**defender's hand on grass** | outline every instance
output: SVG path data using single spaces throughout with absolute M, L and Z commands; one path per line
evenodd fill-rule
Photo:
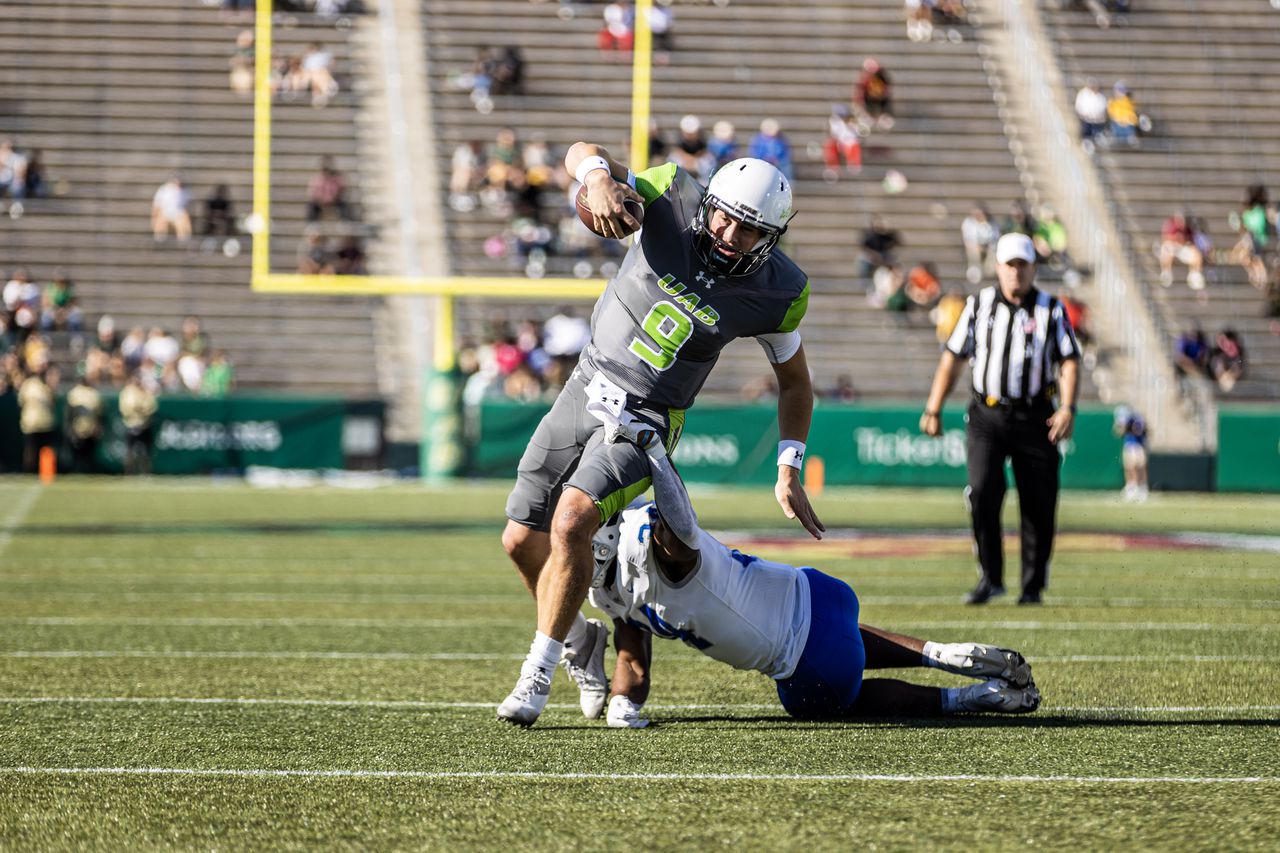
M 778 479 L 775 489 L 775 496 L 786 517 L 799 520 L 806 530 L 816 539 L 821 539 L 825 526 L 818 518 L 810 503 L 802 484 L 799 470 L 787 465 L 780 465 Z

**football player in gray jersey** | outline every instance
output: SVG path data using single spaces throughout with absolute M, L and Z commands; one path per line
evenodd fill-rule
M 517 482 L 508 500 L 503 545 L 537 603 L 537 632 L 515 688 L 498 709 L 498 719 L 530 726 L 545 707 L 555 666 L 562 663 L 579 686 L 582 710 L 589 719 L 600 716 L 608 693 L 603 659 L 609 631 L 580 613 L 592 575 L 592 538 L 599 527 L 651 484 L 648 461 L 635 445 L 606 440 L 600 411 L 625 412 L 659 430 L 669 451 L 675 450 L 685 415 L 725 346 L 735 338 L 754 337 L 763 347 L 777 378 L 779 443 L 776 497 L 786 517 L 795 518 L 816 539 L 824 529 L 801 486 L 800 471 L 813 408 L 813 392 L 798 328 L 808 305 L 809 283 L 804 273 L 776 247 L 793 215 L 790 183 L 773 165 L 753 158 L 736 159 L 722 167 L 705 188 L 672 163 L 634 175 L 599 146 L 579 141 L 566 153 L 565 169 L 586 187 L 586 201 L 600 233 L 618 238 L 633 232 L 639 223 L 625 210 L 628 199 L 643 202 L 643 225 L 619 269 L 593 308 L 592 338 L 570 380 L 536 430 L 519 465 Z

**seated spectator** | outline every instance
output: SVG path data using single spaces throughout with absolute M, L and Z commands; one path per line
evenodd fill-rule
M 191 218 L 188 210 L 190 203 L 190 194 L 186 189 L 178 176 L 174 175 L 158 188 L 153 198 L 151 219 L 153 236 L 156 242 L 165 241 L 171 229 L 178 241 L 186 242 L 190 238 L 192 230 Z
M 229 88 L 241 96 L 248 96 L 252 94 L 255 82 L 255 69 L 256 55 L 254 30 L 245 28 L 238 35 L 229 62 Z
M 209 336 L 203 329 L 201 320 L 195 316 L 189 315 L 182 320 L 180 331 L 179 350 L 183 353 L 189 353 L 200 356 L 207 356 L 210 347 Z
M 730 121 L 720 120 L 713 127 L 712 136 L 708 141 L 708 151 L 714 160 L 712 174 L 726 163 L 738 157 L 737 151 L 738 147 L 735 138 L 735 127 Z
M 872 214 L 868 228 L 862 234 L 859 245 L 859 257 L 854 274 L 855 281 L 866 282 L 876 271 L 889 266 L 895 262 L 895 250 L 903 244 L 900 234 L 887 226 L 880 216 Z
M 650 28 L 652 35 L 652 45 L 654 62 L 659 65 L 667 65 L 670 58 L 670 53 L 674 51 L 674 15 L 671 5 L 672 0 L 660 0 L 651 5 L 648 14 Z
M 1077 94 L 1075 101 L 1075 110 L 1081 124 L 1081 138 L 1086 151 L 1092 153 L 1095 145 L 1103 140 L 1108 124 L 1108 99 L 1101 89 L 1101 85 L 1096 79 L 1090 78 Z
M 1067 294 L 1062 294 L 1060 298 L 1062 305 L 1078 341 L 1082 347 L 1087 350 L 1091 347 L 1094 339 L 1090 312 L 1086 303 Z
M 1015 201 L 1010 204 L 1009 213 L 1001 224 L 1001 234 L 1018 233 L 1034 238 L 1035 233 L 1039 227 L 1039 223 L 1031 213 L 1027 204 L 1022 201 Z
M 318 108 L 326 106 L 330 99 L 339 91 L 339 87 L 332 73 L 333 57 L 319 42 L 311 42 L 301 57 L 301 69 L 303 76 L 303 88 L 310 91 L 312 95 L 312 106 Z
M 936 267 L 932 262 L 915 265 L 908 273 L 905 284 L 903 289 L 911 307 L 929 310 L 939 301 L 941 294 L 941 286 Z
M 1187 279 L 1188 286 L 1193 290 L 1200 291 L 1205 287 L 1205 279 L 1203 274 L 1204 256 L 1200 248 L 1196 244 L 1196 234 L 1188 218 L 1185 210 L 1179 209 L 1164 222 L 1159 250 L 1160 278 L 1162 284 L 1166 287 L 1171 286 L 1173 279 L 1172 266 L 1175 260 L 1187 266 L 1188 270 Z
M 853 90 L 852 107 L 864 129 L 869 131 L 872 127 L 887 131 L 892 128 L 894 122 L 892 96 L 892 87 L 889 75 L 875 58 L 868 58 L 863 61 L 863 66 Z
M 214 350 L 204 371 L 199 395 L 206 397 L 226 397 L 235 387 L 234 369 L 224 350 Z
M 483 114 L 491 113 L 493 106 L 491 96 L 494 69 L 496 62 L 489 47 L 481 46 L 476 49 L 469 71 L 457 76 L 455 83 L 458 87 L 470 90 L 469 96 L 477 111 Z
M 524 69 L 525 64 L 518 46 L 507 46 L 502 49 L 492 65 L 490 91 L 494 94 L 502 95 L 523 93 Z
M 691 174 L 698 180 L 704 183 L 709 180 L 714 169 L 714 159 L 710 152 L 706 136 L 699 118 L 695 115 L 685 115 L 679 122 L 679 135 L 672 151 L 672 160 Z
M 966 299 L 961 287 L 952 285 L 942 297 L 931 313 L 931 318 L 935 324 L 936 338 L 941 345 L 946 343 L 964 311 Z
M 771 375 L 762 375 L 750 380 L 744 384 L 740 392 L 740 397 L 743 401 L 752 402 L 776 400 L 779 392 L 775 376 Z
M 3 293 L 4 308 L 10 319 L 11 332 L 21 344 L 39 327 L 42 298 L 40 287 L 31 280 L 26 269 L 17 267 L 5 287 Z
M 1230 392 L 1244 375 L 1246 370 L 1246 359 L 1242 342 L 1238 334 L 1233 329 L 1227 328 L 1217 334 L 1209 354 L 1208 363 L 1209 373 L 1223 392 Z
M 590 339 L 590 326 L 586 319 L 572 314 L 569 309 L 562 308 L 542 325 L 542 347 L 551 360 L 547 375 L 548 383 L 553 387 L 559 387 L 565 383 Z
M 967 261 L 966 278 L 969 282 L 976 285 L 982 281 L 984 275 L 993 275 L 995 264 L 995 247 L 1001 233 L 999 229 L 991 220 L 984 206 L 980 203 L 975 203 L 961 225 L 961 233 Z
M 602 13 L 604 22 L 603 28 L 599 31 L 597 40 L 599 49 L 606 52 L 617 51 L 628 52 L 633 49 L 634 41 L 635 12 L 631 0 L 618 0 L 605 6 Z
M 311 226 L 306 230 L 297 250 L 297 272 L 306 275 L 331 275 L 335 273 L 333 256 L 329 249 L 326 237 L 317 227 Z
M 342 174 L 337 168 L 332 157 L 325 154 L 320 161 L 319 171 L 313 175 L 308 184 L 308 203 L 306 215 L 307 222 L 317 222 L 327 213 L 332 213 L 342 220 L 346 221 L 352 219 L 350 207 L 345 199 L 346 183 Z
M 57 269 L 50 283 L 44 289 L 42 300 L 41 328 L 46 331 L 53 330 L 63 330 L 77 333 L 83 331 L 83 313 L 80 309 L 74 291 L 74 285 L 65 270 Z
M 215 236 L 232 237 L 238 232 L 229 187 L 225 184 L 217 184 L 203 202 L 203 213 L 201 231 L 202 236 L 210 237 Z
M 665 132 L 661 129 L 657 119 L 651 118 L 648 127 L 649 131 L 648 146 L 650 167 L 657 166 L 667 162 L 670 147 L 667 141 Z
M 1055 211 L 1049 204 L 1042 204 L 1039 210 L 1039 219 L 1032 237 L 1038 257 L 1052 269 L 1063 272 L 1063 282 L 1070 287 L 1076 287 L 1079 283 L 1079 274 L 1069 252 L 1067 233 L 1064 225 L 1057 219 Z
M 820 395 L 825 399 L 837 402 L 855 402 L 860 396 L 849 374 L 840 374 L 836 378 L 832 387 Z
M 1175 345 L 1174 352 L 1174 367 L 1181 378 L 1207 375 L 1208 369 L 1209 348 L 1207 338 L 1197 322 L 1191 321 L 1184 329 Z
M 793 171 L 790 145 L 782 135 L 779 123 L 775 119 L 767 118 L 761 122 L 759 132 L 751 141 L 748 151 L 748 156 L 766 161 L 778 168 L 789 180 L 793 178 Z
M 896 262 L 877 268 L 872 277 L 872 289 L 868 294 L 868 303 L 874 307 L 880 307 L 892 313 L 903 314 L 909 309 L 910 303 L 905 291 L 906 281 L 905 273 L 901 265 Z
M 1268 207 L 1268 196 L 1266 188 L 1261 185 L 1254 185 L 1247 188 L 1240 211 L 1233 211 L 1229 217 L 1229 225 L 1241 235 L 1229 254 L 1229 259 L 1246 269 L 1251 285 L 1264 292 L 1268 286 L 1269 274 L 1264 255 L 1274 233 Z
M 913 42 L 927 42 L 932 40 L 933 32 L 933 7 L 932 0 L 904 0 L 904 11 L 906 18 L 906 30 L 909 40 Z
M 1117 82 L 1113 88 L 1113 95 L 1108 104 L 1111 134 L 1115 140 L 1123 142 L 1132 148 L 1139 145 L 1138 133 L 1140 118 L 1134 101 L 1125 82 Z
M 14 218 L 21 217 L 23 208 L 21 203 L 27 196 L 27 187 L 29 160 L 24 154 L 17 150 L 10 139 L 0 139 L 0 198 L 7 197 L 13 199 L 9 214 Z M 16 207 L 17 214 L 12 213 Z
M 461 143 L 455 148 L 451 163 L 450 192 L 449 203 L 453 210 L 464 213 L 474 210 L 476 205 L 476 193 L 479 189 L 485 173 L 484 166 L 484 145 L 479 139 Z
M 96 328 L 96 334 L 94 344 L 108 354 L 114 353 L 120 347 L 120 340 L 113 317 L 108 314 L 103 314 L 99 318 Z
M 333 270 L 336 275 L 367 275 L 366 254 L 360 239 L 352 235 L 348 235 L 341 238 L 333 258 Z
M 828 120 L 828 133 L 823 145 L 824 179 L 830 182 L 838 180 L 842 160 L 848 174 L 855 175 L 861 171 L 862 163 L 862 149 L 856 120 L 848 106 L 843 104 L 834 104 Z
M 120 352 L 128 370 L 136 370 L 142 363 L 144 356 L 144 350 L 147 339 L 145 330 L 139 326 L 134 326 L 120 342 Z
M 143 357 L 152 361 L 158 368 L 163 369 L 175 363 L 181 352 L 179 342 L 166 330 L 161 327 L 157 326 L 151 329 L 143 348 Z

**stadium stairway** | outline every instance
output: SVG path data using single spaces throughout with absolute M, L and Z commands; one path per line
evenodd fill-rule
M 817 389 L 823 390 L 845 373 L 865 397 L 924 400 L 937 359 L 938 346 L 932 325 L 919 315 L 905 323 L 866 303 L 864 287 L 853 279 L 860 233 L 875 212 L 906 238 L 899 257 L 907 264 L 934 261 L 945 286 L 966 286 L 959 224 L 974 201 L 984 201 L 996 217 L 1025 194 L 1002 128 L 977 43 L 969 27 L 938 28 L 935 42 L 920 44 L 907 41 L 899 3 L 827 0 L 781 5 L 763 0 L 736 0 L 730 5 L 675 3 L 674 49 L 667 63 L 653 66 L 652 115 L 672 143 L 680 116 L 697 114 L 706 128 L 721 118 L 733 122 L 742 152 L 764 118 L 777 118 L 794 151 L 797 218 L 786 246 L 813 281 L 813 299 L 803 330 Z M 578 138 L 600 142 L 624 157 L 630 124 L 630 54 L 603 55 L 596 48 L 600 6 L 508 0 L 422 0 L 440 173 L 447 174 L 452 153 L 460 143 L 491 140 L 501 127 L 515 127 L 522 140 L 542 138 L 559 153 Z M 894 130 L 864 139 L 864 168 L 861 175 L 825 182 L 820 151 L 832 103 L 846 103 L 864 57 L 876 57 L 894 78 L 897 120 Z M 469 67 L 477 47 L 520 46 L 527 66 L 525 94 L 494 96 L 492 112 L 481 113 L 453 79 Z M 519 275 L 523 266 L 517 259 L 486 257 L 483 240 L 503 230 L 505 220 L 480 210 L 450 214 L 446 225 L 455 274 Z M 709 392 L 737 395 L 744 385 L 770 373 L 753 342 L 732 344 L 706 386 Z M 459 312 L 469 336 L 483 339 L 494 316 L 540 318 L 556 309 L 551 303 L 494 304 L 463 299 Z M 884 180 L 889 169 L 900 171 L 910 183 L 902 193 L 889 191 Z
M 1070 99 L 1089 78 L 1097 78 L 1107 92 L 1117 80 L 1128 84 L 1141 111 L 1152 118 L 1153 130 L 1135 151 L 1118 145 L 1098 151 L 1096 159 L 1134 255 L 1141 260 L 1145 286 L 1162 311 L 1171 336 L 1190 323 L 1199 323 L 1210 336 L 1222 328 L 1235 328 L 1242 337 L 1248 360 L 1247 376 L 1228 393 L 1219 393 L 1219 401 L 1280 400 L 1280 326 L 1264 316 L 1264 296 L 1250 285 L 1242 268 L 1222 261 L 1206 268 L 1208 286 L 1199 296 L 1185 285 L 1185 268 L 1175 264 L 1175 284 L 1161 287 L 1155 253 L 1163 221 L 1180 206 L 1204 221 L 1216 250 L 1229 250 L 1238 237 L 1228 225 L 1228 213 L 1238 209 L 1248 184 L 1265 184 L 1274 198 L 1280 189 L 1280 93 L 1270 83 L 1280 51 L 1280 13 L 1265 0 L 1144 0 L 1126 20 L 1104 30 L 1097 26 L 1092 15 L 1043 0 L 1040 5 L 1057 50 L 1058 59 Z
M 228 89 L 229 60 L 237 33 L 253 21 L 224 19 L 219 10 L 197 0 L 42 0 L 0 4 L 0 136 L 11 137 L 20 148 L 41 150 L 54 193 L 28 203 L 22 219 L 0 218 L 0 270 L 27 266 L 36 280 L 47 280 L 56 266 L 68 269 L 89 317 L 111 313 L 122 333 L 132 326 L 175 328 L 185 314 L 201 316 L 215 346 L 229 351 L 241 386 L 329 392 L 368 398 L 377 394 L 372 315 L 380 301 L 366 298 L 270 296 L 250 292 L 248 238 L 238 257 L 228 257 L 196 238 L 189 247 L 153 243 L 148 225 L 153 192 L 172 172 L 180 173 L 191 192 L 198 235 L 202 198 L 218 183 L 228 184 L 238 216 L 249 213 L 251 201 L 252 104 Z M 277 102 L 274 108 L 272 269 L 292 273 L 305 223 L 306 186 L 322 155 L 331 155 L 346 175 L 358 211 L 360 158 L 352 128 L 359 106 L 346 30 L 304 15 L 278 15 L 275 30 L 276 56 L 298 54 L 307 42 L 318 41 L 333 53 L 341 90 L 324 109 L 313 109 L 305 100 Z M 328 221 L 321 226 L 334 234 L 344 227 Z

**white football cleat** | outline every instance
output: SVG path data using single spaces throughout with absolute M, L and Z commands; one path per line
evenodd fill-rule
M 531 726 L 544 710 L 550 695 L 552 672 L 536 667 L 526 661 L 522 666 L 520 678 L 512 692 L 497 709 L 498 720 L 526 727 Z
M 610 699 L 607 717 L 607 726 L 614 728 L 643 728 L 649 726 L 649 720 L 639 717 L 643 706 L 632 702 L 626 695 L 615 695 Z
M 598 719 L 603 711 L 609 688 L 604 662 L 609 636 L 608 628 L 598 619 L 588 619 L 585 639 L 580 650 L 570 656 L 567 649 L 560 662 L 580 690 L 580 706 L 586 719 Z
M 930 657 L 941 669 L 954 674 L 985 679 L 1000 679 L 1020 689 L 1032 683 L 1031 667 L 1019 652 L 984 644 L 970 643 L 952 643 L 948 644 L 931 644 Z
M 1019 689 L 1000 679 L 992 679 L 986 682 L 962 689 L 957 700 L 956 707 L 957 711 L 1007 713 L 1027 713 L 1037 710 L 1042 697 L 1033 683 Z

